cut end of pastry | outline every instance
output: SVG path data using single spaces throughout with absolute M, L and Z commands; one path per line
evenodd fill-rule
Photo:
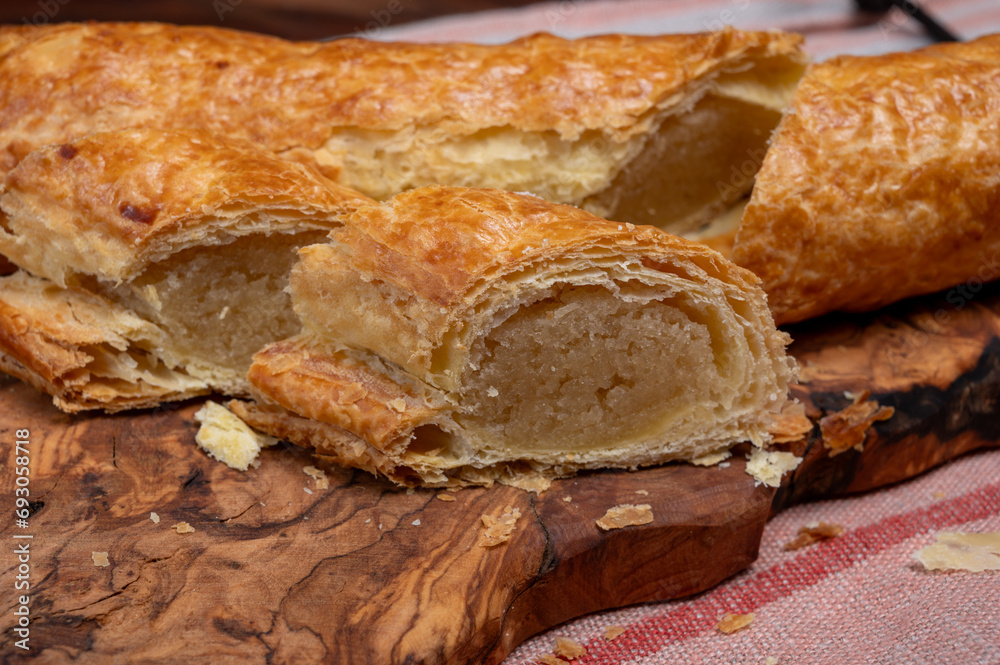
M 165 336 L 163 330 L 101 296 L 78 289 L 63 289 L 47 281 L 20 271 L 0 279 L 0 370 L 17 377 L 53 396 L 56 406 L 67 412 L 102 409 L 110 412 L 154 406 L 162 402 L 182 399 L 211 392 L 205 382 L 190 375 L 182 368 L 165 363 L 155 349 Z
M 564 42 L 543 34 L 538 41 L 566 50 L 564 58 L 642 57 L 662 69 L 648 82 L 649 93 L 629 104 L 630 108 L 613 125 L 588 121 L 569 131 L 565 128 L 522 127 L 515 122 L 493 124 L 466 132 L 444 133 L 434 124 L 418 124 L 391 131 L 349 127 L 337 128 L 316 155 L 318 162 L 335 165 L 341 183 L 382 200 L 402 191 L 438 183 L 529 192 L 551 201 L 579 206 L 601 217 L 657 226 L 676 234 L 692 234 L 725 214 L 750 193 L 770 137 L 806 66 L 797 36 L 777 33 L 744 33 L 730 30 L 708 35 L 667 35 L 657 39 L 626 38 L 613 46 L 618 54 L 610 57 L 600 39 Z M 699 52 L 683 77 L 666 72 Z
M 645 442 L 691 438 L 702 419 L 716 417 L 716 405 L 736 396 L 725 389 L 732 368 L 725 357 L 716 357 L 714 346 L 722 343 L 694 310 L 685 311 L 683 299 L 650 292 L 623 297 L 627 284 L 617 294 L 603 286 L 564 286 L 545 299 L 521 307 L 474 343 L 469 362 L 479 370 L 469 372 L 460 392 L 461 413 L 455 417 L 462 427 L 497 445 L 497 453 L 517 457 L 551 454 L 578 454 L 582 460 Z M 673 454 L 684 458 L 694 451 L 678 449 Z
M 92 290 L 157 324 L 165 332 L 159 351 L 170 363 L 184 367 L 190 375 L 200 378 L 213 388 L 235 396 L 249 394 L 246 373 L 254 353 L 270 342 L 292 336 L 301 329 L 287 292 L 288 278 L 298 248 L 325 238 L 324 230 L 284 234 L 257 234 L 236 239 L 224 246 L 190 248 L 153 265 L 127 284 L 116 286 L 95 279 L 81 280 Z
M 297 417 L 322 423 L 350 436 L 326 436 L 337 457 L 397 479 L 408 473 L 429 484 L 493 482 L 504 474 L 565 475 L 584 468 L 634 467 L 717 454 L 742 441 L 765 442 L 770 419 L 783 405 L 794 368 L 785 354 L 786 336 L 776 330 L 754 278 L 708 249 L 650 228 L 606 222 L 575 209 L 505 192 L 436 187 L 410 191 L 381 206 L 361 209 L 332 245 L 306 248 L 292 276 L 293 297 L 309 333 L 269 346 L 256 356 L 249 375 L 261 403 L 285 434 Z
M 330 182 L 308 167 L 291 164 L 251 145 L 220 140 L 202 131 L 169 132 L 134 129 L 94 134 L 32 153 L 8 175 L 0 202 L 4 214 L 0 232 L 0 250 L 33 277 L 34 301 L 19 300 L 39 316 L 38 301 L 52 301 L 51 320 L 65 323 L 90 295 L 109 309 L 107 315 L 88 318 L 92 338 L 124 340 L 116 355 L 102 352 L 102 346 L 62 337 L 71 326 L 50 325 L 49 347 L 10 344 L 3 364 L 20 377 L 35 372 L 34 383 L 55 395 L 61 408 L 126 408 L 217 391 L 231 395 L 249 395 L 246 373 L 254 353 L 268 343 L 294 335 L 301 329 L 287 292 L 288 275 L 300 247 L 323 240 L 353 210 L 374 201 Z M 45 374 L 46 354 L 61 350 L 77 354 L 72 371 L 62 370 L 59 388 Z M 18 297 L 16 275 L 0 283 L 0 299 Z M 89 396 L 71 396 L 70 385 L 85 386 Z M 132 328 L 128 335 L 118 329 L 127 318 Z M 105 396 L 93 400 L 99 388 Z

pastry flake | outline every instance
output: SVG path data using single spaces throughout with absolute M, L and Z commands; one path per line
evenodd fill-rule
M 651 523 L 653 519 L 652 507 L 648 504 L 621 504 L 608 509 L 604 516 L 596 521 L 597 526 L 605 531 L 623 528 L 629 526 L 636 526 Z

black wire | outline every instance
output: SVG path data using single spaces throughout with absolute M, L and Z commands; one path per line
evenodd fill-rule
M 940 42 L 950 42 L 961 41 L 961 39 L 922 9 L 914 0 L 856 0 L 856 4 L 862 11 L 874 13 L 883 13 L 890 10 L 894 6 L 921 23 L 934 40 Z

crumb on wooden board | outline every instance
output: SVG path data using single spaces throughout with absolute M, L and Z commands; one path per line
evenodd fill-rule
M 621 504 L 608 509 L 604 516 L 597 520 L 596 524 L 601 530 L 608 531 L 629 526 L 636 526 L 651 523 L 653 519 L 652 507 L 648 504 Z

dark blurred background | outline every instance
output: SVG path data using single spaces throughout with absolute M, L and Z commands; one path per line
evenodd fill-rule
M 180 24 L 212 25 L 272 34 L 292 39 L 314 39 L 363 32 L 390 22 L 396 25 L 443 15 L 531 4 L 531 0 L 295 0 L 163 0 L 155 2 L 132 2 L 125 0 L 1 0 L 0 5 L 0 22 L 17 24 L 91 20 L 114 21 L 161 21 Z

